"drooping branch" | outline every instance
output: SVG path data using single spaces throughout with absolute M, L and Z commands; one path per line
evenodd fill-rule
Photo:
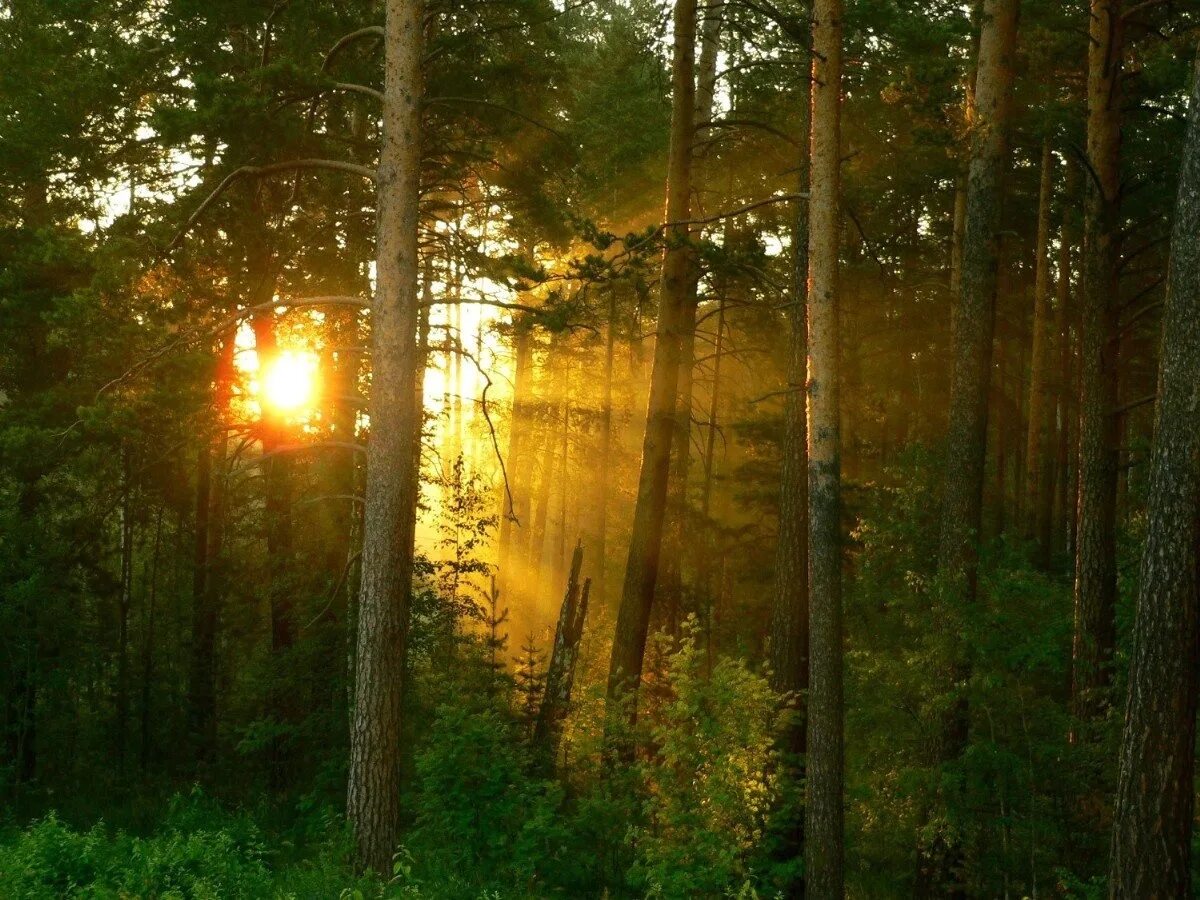
M 242 166 L 227 175 L 192 213 L 168 245 L 165 252 L 168 253 L 175 249 L 187 233 L 203 215 L 223 194 L 231 185 L 244 178 L 260 178 L 280 173 L 311 169 L 337 171 L 358 175 L 373 181 L 378 177 L 375 169 L 346 161 L 315 158 L 307 158 L 277 162 L 258 166 Z
M 732 119 L 711 120 L 697 125 L 697 130 L 734 129 L 741 127 L 757 129 L 774 136 L 798 148 L 802 148 L 803 144 L 785 132 L 766 123 L 755 120 L 739 118 Z
M 321 68 L 322 73 L 326 72 L 333 61 L 345 48 L 357 41 L 367 37 L 374 37 L 381 41 L 384 37 L 384 30 L 382 26 L 368 26 L 349 33 L 338 40 L 325 55 Z

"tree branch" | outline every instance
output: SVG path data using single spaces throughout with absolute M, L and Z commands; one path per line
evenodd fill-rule
M 365 37 L 373 36 L 382 40 L 386 34 L 382 26 L 368 26 L 349 33 L 338 40 L 325 55 L 320 71 L 324 73 L 337 55 L 349 45 Z
M 276 162 L 260 166 L 242 166 L 227 175 L 190 216 L 168 245 L 165 254 L 175 249 L 189 230 L 229 187 L 243 178 L 252 177 L 259 178 L 283 172 L 311 169 L 339 171 L 357 175 L 374 181 L 377 177 L 377 172 L 372 168 L 345 161 L 310 158 Z

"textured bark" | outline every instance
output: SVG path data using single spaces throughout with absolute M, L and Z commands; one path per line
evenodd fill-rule
M 680 327 L 680 356 L 676 410 L 668 500 L 668 525 L 664 541 L 662 583 L 658 594 L 670 611 L 667 618 L 674 630 L 682 613 L 685 534 L 688 529 L 688 483 L 691 460 L 691 427 L 693 407 L 696 330 L 699 297 L 698 290 L 701 271 L 694 254 L 690 254 L 687 291 Z M 706 123 L 712 118 L 717 58 L 720 43 L 721 7 L 714 5 L 707 7 L 701 31 L 701 51 L 696 72 L 694 125 Z M 701 157 L 693 160 L 692 184 L 696 194 L 703 195 L 705 181 L 705 168 Z
M 991 377 L 1002 187 L 1008 156 L 1007 133 L 1010 115 L 1018 0 L 986 0 L 982 12 L 975 95 L 975 115 L 968 179 L 960 295 L 957 299 L 953 348 L 953 367 L 938 554 L 939 582 L 947 610 L 962 609 L 975 601 L 988 420 L 988 399 Z M 938 834 L 922 849 L 918 863 L 920 895 L 961 895 L 960 850 L 949 836 Z M 939 750 L 943 763 L 956 759 L 965 747 L 968 725 L 965 700 L 954 703 L 946 714 Z M 969 672 L 965 648 L 959 648 L 957 658 L 951 660 L 950 682 L 963 684 Z
M 1087 156 L 1092 175 L 1086 181 L 1084 276 L 1081 307 L 1081 354 L 1078 527 L 1075 562 L 1075 619 L 1072 690 L 1073 712 L 1082 722 L 1100 716 L 1111 705 L 1111 661 L 1115 639 L 1116 557 L 1115 515 L 1118 472 L 1117 427 L 1117 344 L 1115 340 L 1119 283 L 1120 125 L 1122 34 L 1122 0 L 1092 0 L 1089 43 Z
M 806 896 L 812 900 L 844 897 L 844 750 L 841 497 L 840 486 L 838 250 L 840 231 L 840 133 L 842 29 L 842 0 L 816 0 L 813 9 L 812 35 L 813 55 L 810 183 L 807 400 L 808 404 L 809 676 L 807 733 L 805 833 Z
M 534 730 L 534 743 L 543 759 L 551 766 L 556 755 L 561 724 L 569 709 L 575 671 L 587 613 L 591 581 L 581 581 L 581 570 L 583 562 L 583 547 L 578 543 L 573 555 L 565 594 L 560 611 L 552 653 L 546 676 L 546 683 Z
M 418 481 L 415 449 L 422 411 L 416 408 L 418 371 L 418 233 L 424 2 L 420 0 L 387 0 L 385 22 L 385 64 L 381 154 L 378 177 L 376 291 L 372 309 L 373 362 L 367 476 L 347 800 L 347 816 L 353 828 L 358 865 L 389 875 L 398 829 L 401 706 L 410 597 Z
M 1128 695 L 1120 757 L 1120 771 L 1110 859 L 1110 897 L 1133 900 L 1190 896 L 1197 696 L 1197 502 L 1200 497 L 1200 60 L 1197 62 L 1181 168 L 1164 313 L 1156 428 L 1151 464 L 1147 536 L 1142 557 Z
M 792 239 L 794 252 L 791 302 L 786 316 L 789 325 L 787 375 L 780 474 L 779 515 L 768 652 L 773 687 L 778 691 L 795 693 L 799 707 L 783 743 L 792 754 L 804 754 L 806 731 L 803 704 L 808 685 L 808 430 L 806 412 L 807 323 L 809 260 L 809 203 L 797 203 Z M 807 146 L 801 151 L 799 192 L 807 191 L 809 155 Z M 803 131 L 809 132 L 811 109 L 803 110 Z M 809 79 L 802 92 L 811 104 Z M 709 456 L 712 452 L 713 428 L 709 430 Z M 794 848 L 798 853 L 801 845 L 797 835 Z
M 1041 500 L 1049 473 L 1047 464 L 1050 447 L 1049 438 L 1048 398 L 1050 349 L 1049 330 L 1051 322 L 1050 299 L 1050 209 L 1053 191 L 1053 158 L 1049 141 L 1045 140 L 1042 147 L 1038 218 L 1035 254 L 1034 308 L 1030 365 L 1025 458 L 1024 510 L 1028 535 L 1038 540 L 1039 558 L 1044 566 L 1049 561 L 1049 546 L 1042 539 L 1041 517 L 1044 506 Z
M 636 721 L 636 692 L 640 682 L 652 607 L 659 571 L 672 442 L 675 424 L 680 348 L 680 324 L 687 293 L 688 248 L 686 224 L 668 227 L 662 269 L 660 304 L 639 478 L 626 569 L 614 637 L 606 696 L 611 710 L 622 704 L 625 718 L 630 722 Z M 676 0 L 674 14 L 673 107 L 665 221 L 682 222 L 689 218 L 692 145 L 694 129 L 694 56 L 696 0 Z
M 957 297 L 961 288 L 962 254 L 962 244 L 965 230 L 966 210 L 966 179 L 963 175 L 956 180 L 954 196 L 949 285 L 952 299 Z
M 985 455 L 993 337 L 995 325 L 995 298 L 1002 183 L 1008 153 L 1006 136 L 1011 102 L 1012 70 L 1018 3 L 1014 0 L 989 0 L 984 7 L 976 91 L 977 114 L 969 174 L 960 295 L 957 304 L 950 414 L 939 549 L 939 572 L 949 587 L 969 600 L 974 597 Z

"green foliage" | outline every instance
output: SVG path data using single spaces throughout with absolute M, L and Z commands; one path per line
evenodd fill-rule
M 654 896 L 673 897 L 719 896 L 744 884 L 750 875 L 749 862 L 764 833 L 766 817 L 777 795 L 775 742 L 782 729 L 785 715 L 780 697 L 772 691 L 764 677 L 749 670 L 742 661 L 723 656 L 711 664 L 705 649 L 701 627 L 692 616 L 684 624 L 679 648 L 668 656 L 666 672 L 668 699 L 651 714 L 651 756 L 641 764 L 646 824 L 633 833 L 638 855 L 633 877 Z
M 544 861 L 550 860 L 563 836 L 555 815 L 562 793 L 556 784 L 533 778 L 531 762 L 509 709 L 482 698 L 460 695 L 436 709 L 435 720 L 415 763 L 418 784 L 415 802 L 416 821 L 407 843 L 416 861 L 418 875 L 452 894 L 492 886 L 532 885 L 543 879 Z

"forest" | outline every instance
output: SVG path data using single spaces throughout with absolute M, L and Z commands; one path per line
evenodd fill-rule
M 1166 0 L 0 0 L 0 898 L 480 898 L 1115 898 L 1151 900 L 1200 896 L 1195 776 L 1200 607 L 1200 2 Z

